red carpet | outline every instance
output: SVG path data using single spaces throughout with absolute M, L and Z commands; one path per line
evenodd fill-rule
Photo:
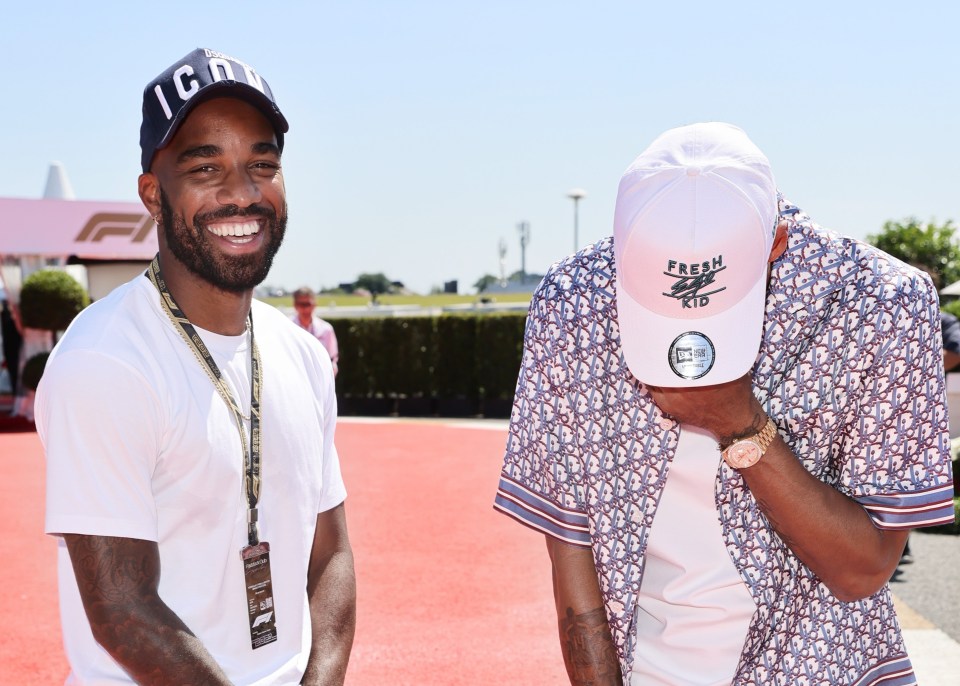
M 43 534 L 44 488 L 44 463 L 41 445 L 36 433 L 0 433 L 0 462 L 3 476 L 0 480 L 0 535 L 3 541 L 4 591 L 3 596 L 7 602 L 5 628 L 0 645 L 0 685 L 50 684 L 62 684 L 68 670 L 62 648 L 56 590 L 56 542 Z
M 377 423 L 347 419 L 339 425 L 337 442 L 348 491 L 347 512 L 358 575 L 358 628 L 347 679 L 349 686 L 496 684 L 548 685 L 566 683 L 556 633 L 548 558 L 542 538 L 491 509 L 506 431 L 425 422 Z M 0 454 L 6 478 L 0 481 L 0 529 L 5 543 L 7 598 L 17 601 L 16 614 L 25 620 L 9 623 L 0 646 L 0 684 L 61 684 L 67 672 L 59 631 L 54 568 L 55 543 L 43 535 L 43 458 L 36 434 L 0 434 Z

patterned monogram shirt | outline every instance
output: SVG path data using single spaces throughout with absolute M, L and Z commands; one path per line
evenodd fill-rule
M 825 231 L 796 207 L 781 201 L 780 212 L 790 222 L 788 250 L 773 266 L 767 297 L 763 341 L 753 372 L 754 392 L 788 444 L 808 471 L 860 504 L 879 529 L 903 529 L 952 522 L 952 483 L 937 296 L 927 277 L 863 243 Z M 625 365 L 618 332 L 612 239 L 605 239 L 552 266 L 533 299 L 527 323 L 523 358 L 495 508 L 535 529 L 573 545 L 592 548 L 605 608 L 624 674 L 630 675 L 634 644 L 634 617 L 647 540 L 679 436 L 679 426 L 663 415 Z M 840 602 L 778 537 L 739 474 L 719 460 L 714 493 L 725 545 L 757 606 L 733 681 L 738 686 L 850 684 L 896 686 L 916 683 L 887 588 L 857 602 Z

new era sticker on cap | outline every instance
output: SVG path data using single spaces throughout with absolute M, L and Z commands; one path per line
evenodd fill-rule
M 705 376 L 713 367 L 715 360 L 715 347 L 709 338 L 700 332 L 691 331 L 682 334 L 676 338 L 670 346 L 668 353 L 668 361 L 671 369 L 678 376 L 684 379 L 693 380 Z

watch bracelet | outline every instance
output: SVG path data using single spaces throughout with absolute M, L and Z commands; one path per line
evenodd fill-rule
M 729 444 L 725 445 L 718 442 L 718 447 L 721 454 L 735 444 L 742 441 L 752 440 L 758 444 L 764 453 L 772 443 L 778 432 L 777 426 L 770 415 L 763 426 L 758 432 L 734 438 Z

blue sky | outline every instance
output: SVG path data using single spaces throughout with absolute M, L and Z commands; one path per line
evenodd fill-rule
M 463 293 L 484 273 L 498 273 L 497 242 L 506 239 L 508 272 L 521 267 L 516 224 L 531 222 L 526 270 L 538 272 L 573 250 L 573 209 L 565 191 L 580 186 L 590 193 L 580 204 L 580 243 L 585 244 L 610 234 L 616 189 L 621 172 L 661 130 L 697 121 L 726 120 L 743 127 L 770 159 L 783 192 L 827 227 L 861 238 L 892 218 L 960 219 L 960 180 L 958 4 L 943 2 L 676 2 L 408 1 L 185 3 L 95 2 L 17 3 L 3 12 L 4 101 L 0 107 L 5 165 L 0 165 L 0 196 L 40 197 L 50 161 L 62 161 L 79 199 L 136 201 L 141 90 L 152 77 L 197 46 L 213 48 L 249 62 L 268 80 L 291 126 L 283 156 L 290 215 L 288 238 L 267 281 L 274 285 L 328 286 L 379 270 L 421 292 L 456 278 Z

